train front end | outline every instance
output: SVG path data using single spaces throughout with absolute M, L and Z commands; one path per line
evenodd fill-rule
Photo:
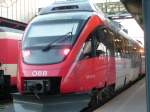
M 100 20 L 95 10 L 96 10 L 95 6 L 88 1 L 75 2 L 71 2 L 73 1 L 65 3 L 56 3 L 53 5 L 43 9 L 42 10 L 37 17 L 33 19 L 26 29 L 22 42 L 22 46 L 19 58 L 19 66 L 17 82 L 17 86 L 20 93 L 24 94 L 28 93 L 41 94 L 59 94 L 79 92 L 88 91 L 93 87 L 97 86 L 95 82 L 91 79 L 91 83 L 87 83 L 87 87 L 81 79 L 86 77 L 89 81 L 88 76 L 82 76 L 78 74 L 79 70 L 79 62 L 82 57 L 82 51 L 84 50 L 85 42 L 90 35 L 90 34 L 98 25 L 102 24 L 102 20 Z M 89 69 L 88 73 L 89 74 L 93 71 Z M 84 73 L 84 68 L 83 71 L 81 69 L 80 73 Z M 87 61 L 87 63 L 93 61 Z
M 75 42 L 80 33 L 80 32 L 87 20 L 87 16 L 83 17 L 79 13 L 74 14 L 70 13 L 53 13 L 55 14 L 51 14 L 43 15 L 39 16 L 32 21 L 25 32 L 22 43 L 22 51 L 20 54 L 19 63 L 18 84 L 18 88 L 19 90 L 22 94 L 27 93 L 42 93 L 55 94 L 59 93 L 72 92 L 76 91 L 77 82 L 73 81 L 75 80 L 70 78 L 72 77 L 66 78 L 66 74 L 67 75 L 73 74 L 74 71 L 69 72 L 72 65 L 75 59 L 77 53 L 77 49 L 80 49 L 78 48 L 73 50 L 74 45 L 75 47 Z M 77 14 L 78 16 L 79 17 L 74 16 Z M 68 90 L 64 89 L 68 87 Z

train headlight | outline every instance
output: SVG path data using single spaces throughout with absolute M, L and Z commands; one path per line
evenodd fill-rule
M 65 48 L 63 51 L 64 56 L 65 55 L 69 55 L 67 54 L 71 51 L 70 50 L 69 48 Z
M 31 54 L 30 50 L 25 50 L 21 53 L 23 53 L 23 57 L 29 57 Z

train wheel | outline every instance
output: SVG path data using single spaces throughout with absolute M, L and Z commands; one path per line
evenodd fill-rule
M 115 94 L 115 84 L 114 84 L 110 86 L 109 87 L 109 91 L 111 97 L 112 95 L 112 98 Z
M 102 100 L 103 100 L 102 93 L 103 93 L 102 89 L 93 89 L 91 92 L 91 99 L 89 103 L 90 108 L 91 107 L 94 107 L 101 104 Z
M 102 101 L 104 102 L 112 98 L 115 94 L 115 85 L 109 85 L 111 86 L 106 86 L 102 91 Z
M 104 102 L 111 98 L 115 95 L 115 84 L 112 85 L 104 87 L 106 88 L 100 89 L 93 89 L 91 93 L 91 101 L 89 102 L 89 106 L 92 107 L 94 107 L 100 105 Z

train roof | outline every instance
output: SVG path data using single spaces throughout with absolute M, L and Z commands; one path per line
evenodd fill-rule
M 141 47 L 142 46 L 138 43 L 140 42 L 138 42 L 132 38 L 125 32 L 121 29 L 122 30 L 117 31 L 119 32 L 117 33 L 121 35 L 129 41 L 129 44 L 131 42 L 136 45 Z
M 37 17 L 32 20 L 31 24 L 34 23 L 43 22 L 44 21 L 57 20 L 61 20 L 63 17 L 64 21 L 66 18 L 66 20 L 73 19 L 77 19 L 75 20 L 79 19 L 86 20 L 94 13 L 88 12 L 75 12 L 73 13 L 69 12 L 66 12 L 62 13 L 54 13 L 42 15 L 37 16 Z
M 81 11 L 96 12 L 98 10 L 98 6 L 97 8 L 96 5 L 92 2 L 90 1 L 92 0 L 79 0 L 81 1 L 77 0 L 66 0 L 68 1 L 60 2 L 56 2 L 49 6 L 45 8 L 41 9 L 41 12 L 40 10 L 39 15 L 41 15 L 51 13 L 62 12 L 77 11 Z
M 49 6 L 45 8 L 41 9 L 38 15 L 34 21 L 31 22 L 33 22 L 42 20 L 46 20 L 54 17 L 52 16 L 55 15 L 56 17 L 56 15 L 60 17 L 61 20 L 61 16 L 63 17 L 65 16 L 69 18 L 70 17 L 78 19 L 86 19 L 90 17 L 90 16 L 94 14 L 94 15 L 98 15 L 104 22 L 105 20 L 105 16 L 104 14 L 96 4 L 91 1 L 93 0 L 66 0 L 65 2 L 61 2 L 63 1 L 56 2 Z
M 131 35 L 130 37 L 127 32 L 125 30 L 123 26 L 119 23 L 118 23 L 115 21 L 108 19 L 107 20 L 108 25 L 110 28 L 111 29 L 118 34 L 121 35 L 128 40 L 133 43 L 139 46 L 141 46 L 141 44 L 139 44 L 139 42 L 135 40 L 132 38 L 131 39 Z

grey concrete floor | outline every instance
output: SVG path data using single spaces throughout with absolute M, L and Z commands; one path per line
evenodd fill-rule
M 145 78 L 135 84 L 125 91 L 110 101 L 95 111 L 93 112 L 147 112 L 146 105 L 146 93 L 145 82 Z

